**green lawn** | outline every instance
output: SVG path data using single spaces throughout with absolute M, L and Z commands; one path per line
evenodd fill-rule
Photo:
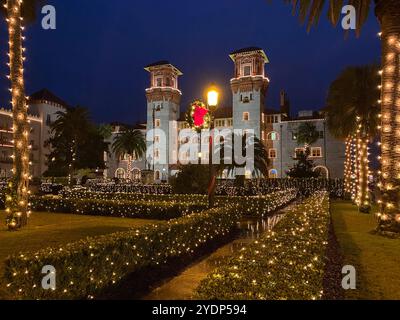
M 368 215 L 359 213 L 356 207 L 349 202 L 339 201 L 332 203 L 332 213 L 335 231 L 344 257 L 344 264 L 356 266 L 357 273 L 357 290 L 350 290 L 346 292 L 346 298 L 351 299 L 400 299 L 400 239 L 390 239 L 369 233 L 376 227 L 376 221 L 373 214 Z

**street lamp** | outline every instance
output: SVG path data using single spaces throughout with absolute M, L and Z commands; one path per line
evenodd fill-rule
M 207 102 L 210 114 L 210 128 L 209 151 L 209 178 L 208 199 L 210 209 L 214 206 L 214 191 L 216 183 L 215 171 L 212 163 L 213 157 L 213 141 L 214 119 L 214 114 L 213 114 L 216 110 L 218 106 L 219 98 L 219 93 L 216 87 L 213 85 L 208 89 L 207 94 Z

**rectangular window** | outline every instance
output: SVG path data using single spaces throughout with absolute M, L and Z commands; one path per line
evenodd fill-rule
M 156 77 L 155 80 L 155 86 L 158 87 L 162 87 L 162 82 L 163 78 L 161 77 Z
M 265 140 L 265 131 L 262 131 L 262 140 Z
M 320 147 L 313 147 L 315 148 L 311 148 L 311 157 L 316 158 L 321 158 L 322 156 L 322 148 Z
M 232 127 L 233 125 L 233 119 L 228 119 L 227 121 L 227 125 L 228 127 Z
M 304 148 L 296 148 L 295 151 L 295 157 L 299 157 L 297 156 L 304 154 L 305 152 Z
M 161 142 L 160 141 L 160 136 L 156 135 L 154 138 L 154 142 L 157 143 Z
M 249 121 L 249 112 L 244 112 L 243 115 L 243 121 Z
M 161 126 L 161 120 L 159 119 L 155 119 L 155 127 L 157 128 Z
M 277 157 L 277 153 L 276 149 L 269 149 L 269 158 L 272 159 L 276 159 Z
M 324 131 L 319 131 L 319 139 L 324 139 Z
M 225 120 L 223 120 L 219 119 L 221 120 L 216 120 L 215 122 L 215 126 L 218 127 L 225 127 Z
M 160 155 L 159 149 L 155 149 L 154 156 L 156 160 L 158 160 Z

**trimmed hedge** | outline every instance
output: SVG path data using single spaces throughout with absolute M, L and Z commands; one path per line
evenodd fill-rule
M 206 204 L 184 202 L 164 201 L 165 202 L 144 200 L 138 201 L 114 200 L 102 200 L 90 198 L 79 199 L 75 198 L 65 198 L 44 196 L 46 197 L 31 197 L 30 201 L 32 210 L 37 211 L 43 211 L 61 213 L 68 213 L 86 215 L 108 216 L 112 217 L 135 218 L 160 219 L 168 219 L 180 217 L 187 214 L 207 209 Z M 157 199 L 155 196 L 153 199 Z
M 207 196 L 201 195 L 152 195 L 128 193 L 117 193 L 113 194 L 100 192 L 80 191 L 73 191 L 63 192 L 62 195 L 65 199 L 76 199 L 81 202 L 84 199 L 94 199 L 102 201 L 107 201 L 112 199 L 121 203 L 125 203 L 127 201 L 131 201 L 135 204 L 139 202 L 143 202 L 147 203 L 151 202 L 156 203 L 160 206 L 164 203 L 167 207 L 172 203 L 176 204 L 181 204 L 182 206 L 189 205 L 193 210 L 199 208 L 205 208 L 208 204 L 208 200 Z M 298 189 L 289 189 L 284 191 L 279 191 L 263 196 L 248 196 L 236 197 L 220 196 L 216 197 L 215 202 L 216 206 L 222 206 L 228 204 L 238 204 L 241 208 L 242 214 L 247 215 L 260 216 L 264 216 L 284 206 L 296 198 L 298 194 Z
M 243 196 L 246 195 L 263 195 L 280 190 L 286 190 L 292 188 L 296 188 L 301 192 L 303 196 L 309 196 L 318 191 L 323 191 L 327 190 L 332 198 L 344 198 L 344 179 L 325 179 L 315 178 L 293 179 L 284 178 L 282 179 L 271 179 L 251 180 L 247 181 L 244 187 L 236 187 L 233 181 L 228 180 L 219 184 L 216 191 L 217 195 Z
M 322 295 L 326 251 L 330 218 L 329 211 L 329 200 L 327 192 L 317 192 L 316 194 L 290 210 L 273 231 L 269 232 L 259 240 L 244 248 L 225 264 L 218 268 L 202 281 L 196 291 L 196 298 L 201 299 L 236 300 L 302 300 L 321 299 Z
M 201 246 L 217 237 L 225 235 L 236 225 L 239 214 L 236 206 L 229 206 L 222 208 L 217 208 L 161 223 L 126 232 L 117 233 L 84 240 L 53 249 L 45 249 L 32 254 L 16 255 L 6 259 L 5 277 L 7 285 L 6 291 L 12 298 L 21 299 L 70 299 L 93 298 L 99 291 L 112 285 L 128 274 L 149 266 L 167 263 L 169 259 L 193 253 Z M 56 290 L 42 290 L 41 281 L 44 276 L 41 272 L 45 265 L 55 266 L 56 272 Z

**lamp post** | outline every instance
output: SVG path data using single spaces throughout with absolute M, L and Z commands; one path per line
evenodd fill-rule
M 214 193 L 216 182 L 215 172 L 214 167 L 212 162 L 213 158 L 213 131 L 215 127 L 214 122 L 214 113 L 218 107 L 219 97 L 219 93 L 215 86 L 211 86 L 207 93 L 207 102 L 210 114 L 210 127 L 209 150 L 209 178 L 208 199 L 210 209 L 214 206 Z

